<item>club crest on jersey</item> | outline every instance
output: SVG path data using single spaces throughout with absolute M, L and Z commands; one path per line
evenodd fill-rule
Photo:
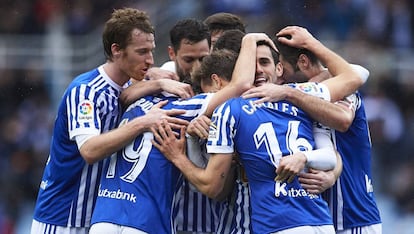
M 89 121 L 93 120 L 93 104 L 92 102 L 88 100 L 83 100 L 78 106 L 78 120 L 81 121 Z
M 219 117 L 218 115 L 213 115 L 211 119 L 211 122 L 209 128 L 209 136 L 207 137 L 212 138 L 216 138 L 217 134 L 217 125 Z

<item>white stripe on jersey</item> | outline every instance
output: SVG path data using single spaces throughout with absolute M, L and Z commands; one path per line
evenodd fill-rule
M 180 188 L 177 192 L 175 198 L 174 207 L 176 214 L 174 220 L 176 231 L 203 232 L 215 232 L 217 223 L 219 222 L 219 213 L 221 210 L 222 203 L 213 200 L 209 198 L 200 192 L 195 191 L 190 188 L 191 187 L 188 181 L 184 180 Z

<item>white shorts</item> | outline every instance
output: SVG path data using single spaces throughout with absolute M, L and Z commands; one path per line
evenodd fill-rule
M 90 229 L 89 234 L 147 234 L 149 233 L 131 227 L 123 226 L 117 224 L 102 222 L 98 223 L 96 223 L 92 225 Z
M 319 226 L 301 226 L 284 230 L 278 232 L 272 233 L 275 234 L 305 234 L 303 233 L 310 234 L 335 234 L 335 231 L 333 225 L 323 225 Z
M 337 234 L 356 234 L 354 233 L 361 234 L 382 234 L 382 225 L 380 222 L 379 224 L 375 224 L 367 226 L 360 227 L 356 227 L 339 231 L 337 231 Z
M 45 233 L 52 234 L 88 234 L 89 228 L 90 227 L 70 227 L 60 226 L 49 224 L 44 223 L 33 220 L 32 223 L 31 230 L 31 234 L 47 234 Z

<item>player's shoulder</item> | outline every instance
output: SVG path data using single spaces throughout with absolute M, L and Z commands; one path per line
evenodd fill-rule
M 324 99 L 330 101 L 330 93 L 328 88 L 325 84 L 321 83 L 313 82 L 306 82 L 302 83 L 296 83 L 286 84 L 291 87 L 299 90 L 310 95 L 316 96 Z

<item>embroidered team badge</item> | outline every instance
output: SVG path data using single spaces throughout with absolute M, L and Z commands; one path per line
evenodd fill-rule
M 209 134 L 208 138 L 211 139 L 215 139 L 217 136 L 217 125 L 219 118 L 219 116 L 217 115 L 213 115 L 211 119 L 211 122 L 209 128 Z
M 84 122 L 93 121 L 94 116 L 93 113 L 93 109 L 94 107 L 92 102 L 88 100 L 83 100 L 78 106 L 78 120 Z

